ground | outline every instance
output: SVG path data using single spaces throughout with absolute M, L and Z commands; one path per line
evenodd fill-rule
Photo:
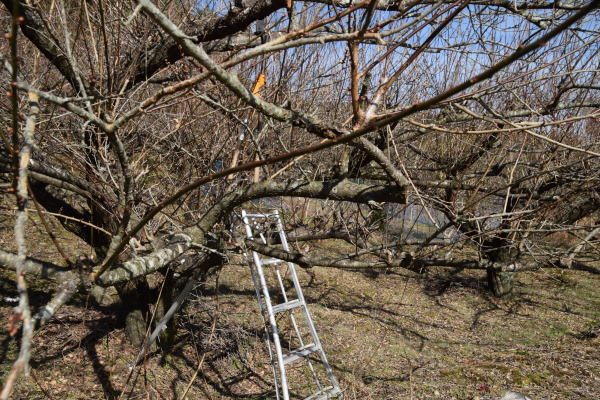
M 498 299 L 486 293 L 484 274 L 479 272 L 435 272 L 419 278 L 392 274 L 381 274 L 375 277 L 358 272 L 315 268 L 299 272 L 321 340 L 347 399 L 497 399 L 507 390 L 521 391 L 534 399 L 600 399 L 600 277 L 583 272 L 546 270 L 518 275 L 516 292 L 508 298 Z M 139 350 L 128 344 L 112 310 L 93 308 L 86 297 L 80 296 L 37 333 L 34 339 L 31 376 L 18 382 L 14 399 L 92 399 L 119 398 L 118 393 L 125 390 L 121 398 L 168 399 L 180 398 L 191 381 L 188 399 L 273 398 L 272 378 L 262 334 L 262 323 L 247 265 L 229 264 L 203 287 L 198 287 L 179 320 L 180 334 L 177 347 L 170 356 L 152 352 L 128 380 L 132 364 Z M 0 380 L 4 377 L 16 355 L 17 342 L 7 335 L 7 319 L 13 305 L 8 298 L 15 296 L 14 283 L 8 273 L 0 276 L 0 314 L 4 319 L 0 332 Z M 31 283 L 32 298 L 37 302 L 47 298 L 44 284 Z M 297 382 L 295 393 L 302 393 L 306 376 L 299 370 L 292 372 L 290 381 Z M 9 247 L 7 236 L 3 236 L 4 246 Z

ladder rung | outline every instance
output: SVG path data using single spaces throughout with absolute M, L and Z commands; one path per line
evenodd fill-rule
M 266 259 L 261 259 L 261 264 L 264 265 L 268 265 L 280 263 L 284 263 L 285 261 L 275 258 L 264 258 Z
M 276 305 L 272 307 L 273 313 L 277 313 L 285 311 L 302 306 L 303 302 L 298 299 L 295 299 L 290 301 L 279 304 Z
M 329 386 L 324 388 L 318 392 L 310 396 L 305 398 L 304 400 L 324 400 L 333 398 L 338 395 L 341 394 L 341 390 L 337 387 Z
M 312 343 L 292 351 L 287 354 L 283 356 L 283 364 L 286 365 L 291 363 L 299 359 L 307 356 L 319 350 L 319 347 L 313 343 Z
M 269 218 L 274 216 L 277 214 L 271 213 L 266 213 L 262 214 L 258 213 L 254 213 L 252 214 L 248 213 L 247 215 L 246 213 L 246 217 L 253 218 Z

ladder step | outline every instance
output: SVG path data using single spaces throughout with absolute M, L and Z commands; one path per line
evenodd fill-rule
M 321 349 L 313 343 L 312 343 L 292 351 L 287 354 L 283 356 L 283 364 L 286 365 L 291 363 L 297 360 L 307 356 Z
M 272 217 L 276 215 L 275 213 L 250 213 L 246 214 L 246 217 L 253 218 L 268 218 Z
M 340 395 L 341 391 L 339 387 L 338 387 L 329 386 L 324 388 L 316 393 L 310 396 L 305 398 L 304 400 L 323 400 L 332 399 Z
M 272 307 L 273 313 L 278 313 L 292 309 L 299 307 L 303 305 L 303 302 L 298 299 L 295 299 L 290 301 L 279 304 L 276 305 Z
M 267 258 L 265 259 L 261 259 L 262 266 L 263 265 L 270 265 L 280 263 L 284 263 L 285 261 L 275 258 Z

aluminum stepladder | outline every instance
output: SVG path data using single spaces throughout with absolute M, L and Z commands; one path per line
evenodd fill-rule
M 259 253 L 252 251 L 252 260 L 249 260 L 253 279 L 260 310 L 265 320 L 265 328 L 267 332 L 267 347 L 269 351 L 275 383 L 276 398 L 286 400 L 290 398 L 286 367 L 298 361 L 307 363 L 308 368 L 316 385 L 316 392 L 305 398 L 305 400 L 321 400 L 337 398 L 341 400 L 342 394 L 338 382 L 327 359 L 321 344 L 301 289 L 296 271 L 293 263 L 287 262 L 274 258 L 265 258 Z M 250 240 L 259 239 L 265 244 L 269 244 L 266 240 L 276 233 L 284 251 L 289 251 L 289 247 L 279 212 L 275 210 L 269 213 L 255 214 L 249 214 L 242 210 L 242 220 L 244 224 L 247 238 Z M 300 346 L 294 350 L 283 352 L 277 320 L 278 314 L 288 314 L 292 329 Z M 273 306 L 266 276 L 264 266 L 272 266 L 283 302 Z M 300 310 L 306 324 L 311 343 L 305 344 L 296 318 L 292 312 L 298 309 Z M 289 300 L 283 281 L 282 268 L 287 268 L 297 298 Z M 323 385 L 309 356 L 314 353 L 318 356 L 329 384 Z M 274 349 L 270 346 L 272 341 Z

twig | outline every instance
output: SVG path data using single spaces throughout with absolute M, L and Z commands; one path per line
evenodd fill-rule
M 19 161 L 17 187 L 17 200 L 18 212 L 15 224 L 15 239 L 18 249 L 16 264 L 16 274 L 17 288 L 19 295 L 19 304 L 15 311 L 19 314 L 23 322 L 21 342 L 19 355 L 12 367 L 5 382 L 3 389 L 0 395 L 0 399 L 4 400 L 8 399 L 18 375 L 22 372 L 28 377 L 29 371 L 29 361 L 31 354 L 31 340 L 33 336 L 34 324 L 31 314 L 25 276 L 25 262 L 27 255 L 27 251 L 25 231 L 27 219 L 28 187 L 28 167 L 34 143 L 34 138 L 36 119 L 39 112 L 38 96 L 30 91 L 29 96 L 30 113 L 27 118 L 25 128 L 23 133 L 24 141 L 19 154 Z M 18 135 L 15 129 L 13 135 Z M 16 70 L 14 64 L 12 69 Z
M 216 305 L 215 314 L 212 322 L 210 335 L 208 339 L 208 345 L 210 345 L 214 338 L 216 329 L 216 325 L 218 318 L 220 305 L 218 292 L 219 286 L 219 276 L 217 273 L 216 284 L 217 289 L 216 300 Z M 185 399 L 203 364 L 207 353 L 205 350 L 202 356 L 194 373 L 190 379 L 189 382 L 179 400 L 183 400 Z

